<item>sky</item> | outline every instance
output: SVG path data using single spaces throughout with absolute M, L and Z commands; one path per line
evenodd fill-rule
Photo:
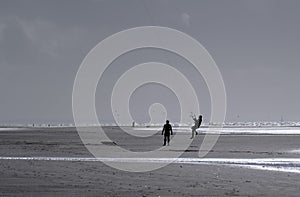
M 300 1 L 294 0 L 244 0 L 236 1 L 232 0 L 220 1 L 213 0 L 199 1 L 164 0 L 158 1 L 132 0 L 0 0 L 0 124 L 31 123 L 72 123 L 72 90 L 75 77 L 81 63 L 90 50 L 106 37 L 123 30 L 141 26 L 159 26 L 172 28 L 190 35 L 203 45 L 214 59 L 220 70 L 225 84 L 227 99 L 227 108 L 226 121 L 278 121 L 282 118 L 291 121 L 300 121 L 300 94 L 299 90 L 300 78 Z M 195 88 L 200 104 L 200 110 L 205 122 L 209 121 L 211 107 L 209 91 L 201 75 L 195 74 L 194 68 L 181 58 L 167 51 L 156 49 L 142 49 L 127 53 L 116 59 L 108 68 L 98 84 L 96 95 L 96 108 L 100 122 L 114 122 L 110 106 L 110 98 L 113 85 L 126 70 L 137 64 L 150 61 L 156 61 L 170 64 L 184 74 Z M 167 117 L 173 122 L 179 121 L 180 107 L 175 94 L 166 87 L 156 84 L 148 84 L 138 88 L 130 98 L 130 111 L 137 122 L 149 122 L 148 108 L 154 103 L 161 103 L 167 111 Z

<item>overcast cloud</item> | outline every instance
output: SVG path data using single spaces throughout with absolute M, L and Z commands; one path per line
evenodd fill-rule
M 300 2 L 296 0 L 290 0 L 282 1 L 278 0 L 220 1 L 211 0 L 207 1 L 182 1 L 106 0 L 1 0 L 0 7 L 0 123 L 72 123 L 72 87 L 77 70 L 86 54 L 97 44 L 106 37 L 122 30 L 138 26 L 153 25 L 170 27 L 185 32 L 199 41 L 209 52 L 217 63 L 224 79 L 227 95 L 227 121 L 278 121 L 282 115 L 285 120 L 299 121 L 300 104 L 299 78 L 300 70 Z M 97 111 L 101 122 L 112 122 L 112 115 L 108 113 L 110 100 L 109 99 L 112 85 L 125 70 L 136 64 L 154 60 L 171 64 L 189 77 L 197 92 L 201 105 L 201 112 L 207 121 L 210 114 L 210 100 L 208 91 L 202 78 L 194 74 L 192 67 L 182 67 L 187 63 L 176 55 L 160 50 L 142 50 L 129 53 L 115 61 L 108 69 L 97 91 Z M 158 101 L 165 104 L 169 117 L 174 120 L 178 119 L 179 110 L 177 101 L 172 92 L 163 87 L 150 86 L 139 88 L 132 97 L 131 108 L 134 117 L 140 121 L 149 121 L 148 110 L 149 105 Z

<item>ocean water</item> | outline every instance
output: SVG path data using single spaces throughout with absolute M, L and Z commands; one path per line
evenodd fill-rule
M 279 135 L 295 135 L 300 134 L 300 122 L 233 122 L 229 123 L 224 123 L 221 128 L 215 125 L 217 124 L 210 124 L 204 123 L 197 131 L 200 133 L 219 134 L 223 135 L 234 134 L 256 134 Z M 30 130 L 32 128 L 50 128 L 71 127 L 75 126 L 71 124 L 50 124 L 52 125 L 45 124 L 35 125 L 34 127 L 31 125 L 23 125 L 17 124 L 19 125 L 8 125 L 0 126 L 0 131 L 26 130 Z M 163 124 L 144 124 L 140 125 L 136 124 L 138 126 L 131 128 L 135 131 L 140 132 L 147 132 L 147 131 L 152 133 L 156 131 L 158 132 L 161 131 Z M 174 123 L 173 128 L 174 132 L 180 133 L 184 133 L 191 132 L 191 124 L 186 124 Z M 117 126 L 116 124 L 112 123 L 110 124 L 97 125 L 93 125 L 85 124 L 80 126 L 86 127 L 93 126 Z M 122 125 L 120 126 L 131 127 L 131 125 Z
M 196 130 L 200 133 L 219 134 L 225 135 L 232 134 L 260 134 L 279 135 L 295 135 L 300 134 L 300 127 L 284 127 L 280 126 L 280 127 L 276 126 L 264 127 L 265 128 L 259 127 L 244 127 L 240 126 L 238 127 L 234 127 L 214 128 L 206 128 L 208 127 L 202 128 L 200 126 L 200 128 Z M 134 130 L 143 132 L 152 131 L 161 131 L 161 128 L 157 127 L 135 127 Z M 189 127 L 173 127 L 173 131 L 176 132 L 182 133 L 191 132 L 191 128 Z
M 69 162 L 73 161 L 84 162 L 117 162 L 142 163 L 167 163 L 199 165 L 219 165 L 245 168 L 259 170 L 265 170 L 283 172 L 296 173 L 300 173 L 300 158 L 270 158 L 248 159 L 221 158 L 93 158 L 71 157 L 0 157 L 0 160 L 20 160 L 27 161 L 25 160 L 38 161 L 56 161 Z
M 0 131 L 10 131 L 23 130 L 28 130 L 28 128 L 13 127 L 12 127 L 7 127 L 3 128 L 0 128 Z
M 38 157 L 0 157 L 0 160 L 38 160 L 53 161 L 51 160 L 60 161 L 73 161 L 90 162 L 95 161 L 130 162 L 170 162 L 183 164 L 200 165 L 222 165 L 259 170 L 265 170 L 295 173 L 300 173 L 300 144 L 298 149 L 292 148 L 288 151 L 291 153 L 297 155 L 299 154 L 299 158 L 253 158 L 249 159 L 245 158 L 241 159 L 237 158 L 91 158 L 69 157 L 43 157 L 43 154 Z M 253 135 L 300 135 L 300 127 L 298 122 L 290 122 L 285 124 L 271 123 L 235 123 L 225 124 L 223 128 L 209 128 L 205 124 L 198 129 L 198 132 L 202 133 L 206 133 L 226 135 L 234 135 L 238 134 Z M 142 125 L 131 128 L 137 132 L 151 132 L 155 131 L 160 132 L 162 128 L 162 125 Z M 191 130 L 191 125 L 175 125 L 173 128 L 175 133 L 185 133 L 190 134 Z M 34 127 L 28 127 L 24 126 L 23 128 L 19 125 L 16 127 L 0 127 L 0 131 L 18 131 L 23 130 L 26 132 Z M 56 129 L 60 125 L 53 125 Z M 89 124 L 84 126 L 90 126 Z

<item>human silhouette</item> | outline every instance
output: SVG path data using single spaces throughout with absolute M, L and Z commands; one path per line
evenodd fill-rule
M 170 135 L 173 135 L 172 127 L 169 123 L 169 120 L 166 120 L 166 124 L 164 124 L 162 132 L 162 135 L 164 135 L 164 142 L 163 146 L 167 145 L 166 144 L 166 142 L 167 142 L 169 146 L 170 139 Z
M 191 139 L 194 138 L 195 132 L 197 136 L 198 135 L 198 131 L 197 133 L 196 129 L 199 128 L 202 122 L 202 115 L 199 115 L 199 116 L 198 120 L 195 115 L 193 116 L 192 117 L 193 121 L 194 119 L 194 125 L 191 127 L 192 131 L 192 135 Z

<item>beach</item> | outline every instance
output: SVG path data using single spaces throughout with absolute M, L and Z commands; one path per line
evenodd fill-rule
M 130 196 L 259 196 L 298 196 L 300 184 L 300 144 L 299 146 L 300 136 L 297 132 L 298 128 L 286 128 L 286 130 L 296 131 L 288 134 L 272 132 L 263 133 L 255 132 L 233 132 L 221 134 L 216 144 L 210 152 L 203 158 L 198 157 L 199 148 L 206 132 L 197 135 L 191 145 L 184 152 L 178 160 L 157 170 L 139 173 L 122 171 L 111 167 L 103 163 L 100 157 L 98 160 L 86 149 L 74 127 L 32 128 L 22 129 L 1 129 L 0 134 L 0 196 L 7 196 Z M 163 138 L 160 132 L 151 137 L 139 139 L 126 135 L 117 127 L 105 127 L 104 129 L 110 138 L 115 142 L 115 146 L 119 146 L 132 151 L 147 151 L 156 149 L 162 146 Z M 180 128 L 175 128 L 175 134 L 190 137 L 191 133 Z M 167 149 L 172 152 L 172 139 Z M 143 162 L 159 162 L 149 159 Z M 127 162 L 123 159 L 114 162 Z M 145 130 L 150 128 L 141 128 Z

